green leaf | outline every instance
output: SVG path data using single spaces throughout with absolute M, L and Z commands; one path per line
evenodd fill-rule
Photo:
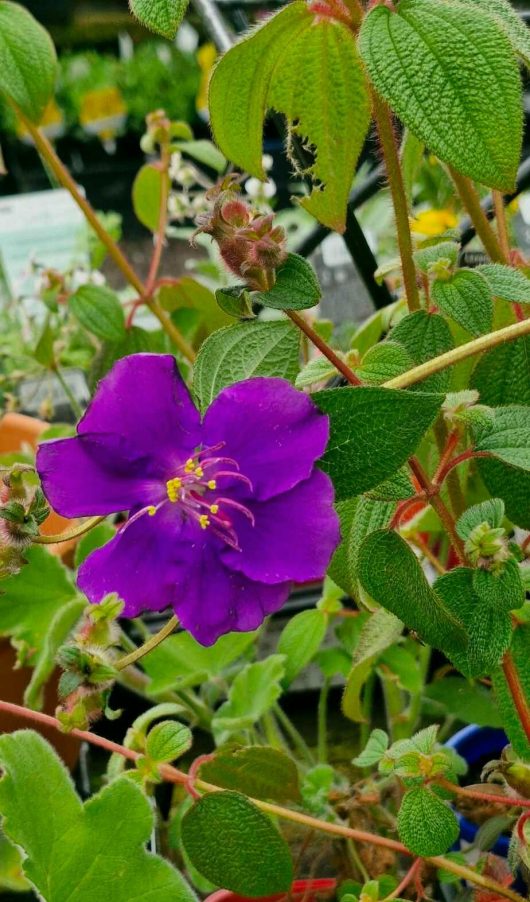
M 473 571 L 473 590 L 480 599 L 483 606 L 492 606 L 505 613 L 520 608 L 524 604 L 525 594 L 518 564 L 513 558 L 505 562 L 501 570 L 495 572 L 479 568 Z
M 49 622 L 46 635 L 32 662 L 34 668 L 30 681 L 26 687 L 24 694 L 24 705 L 39 710 L 43 707 L 44 699 L 43 695 L 45 685 L 55 670 L 58 651 L 65 642 L 81 617 L 86 606 L 85 600 L 80 597 L 72 600 L 61 606 Z
M 181 876 L 168 862 L 149 853 L 143 848 L 153 829 L 153 813 L 148 800 L 131 780 L 124 778 L 114 781 L 83 805 L 75 792 L 69 775 L 49 744 L 34 731 L 21 731 L 0 736 L 0 763 L 4 772 L 0 785 L 0 811 L 4 818 L 3 828 L 8 837 L 25 851 L 24 871 L 41 897 L 50 902 L 93 902 L 94 898 L 117 902 L 138 902 L 156 898 L 157 902 L 195 902 L 195 897 Z
M 448 324 L 443 317 L 437 314 L 430 314 L 425 311 L 418 311 L 404 317 L 392 330 L 389 337 L 393 341 L 399 343 L 407 350 L 416 365 L 423 363 L 452 349 L 454 344 Z M 448 369 L 431 376 L 424 380 L 411 390 L 417 390 L 435 392 L 443 392 L 448 389 L 452 372 Z
M 215 70 L 210 85 L 209 106 L 214 137 L 225 156 L 242 169 L 260 178 L 266 177 L 261 163 L 263 122 L 269 108 L 285 115 L 289 124 L 289 134 L 316 148 L 314 160 L 304 171 L 312 181 L 313 191 L 300 201 L 307 210 L 332 229 L 344 231 L 347 200 L 356 165 L 369 125 L 369 101 L 367 87 L 352 31 L 340 22 L 323 17 L 317 19 L 305 3 L 295 0 L 260 27 L 254 30 L 223 56 Z
M 190 749 L 192 744 L 192 733 L 188 727 L 174 721 L 164 721 L 157 724 L 148 732 L 146 744 L 146 753 L 149 758 L 158 763 L 168 763 L 180 757 Z
M 449 676 L 435 681 L 425 688 L 424 693 L 427 698 L 443 706 L 446 712 L 458 720 L 469 723 L 497 728 L 502 727 L 502 720 L 494 702 L 493 693 L 480 683 L 471 683 L 462 677 L 454 676 Z
M 422 786 L 409 790 L 403 798 L 399 811 L 397 825 L 400 838 L 410 851 L 419 856 L 426 857 L 441 855 L 449 849 L 457 841 L 459 834 L 459 827 L 454 812 L 435 794 L 429 789 Z
M 394 501 L 405 500 L 411 498 L 415 495 L 415 491 L 406 468 L 403 468 L 383 482 L 367 493 L 368 497 L 375 500 L 390 501 Z
M 436 244 L 431 245 L 416 251 L 413 255 L 417 266 L 420 271 L 426 274 L 430 272 L 434 264 L 443 264 L 450 268 L 456 267 L 460 250 L 459 245 L 455 242 L 442 241 Z
M 57 60 L 54 45 L 48 33 L 27 10 L 18 4 L 3 0 L 0 4 L 0 91 L 16 104 L 20 109 L 33 123 L 38 124 L 54 92 L 57 66 Z
M 423 682 L 417 658 L 405 645 L 394 645 L 385 650 L 378 661 L 380 675 L 383 680 L 387 679 L 402 689 L 413 694 L 421 694 L 423 686 Z
M 131 11 L 146 28 L 169 39 L 175 38 L 178 29 L 185 16 L 189 0 L 129 0 Z
M 389 738 L 387 733 L 380 729 L 374 729 L 371 733 L 364 749 L 358 756 L 353 759 L 352 764 L 358 767 L 372 767 L 377 764 L 387 751 L 389 743 Z
M 256 292 L 253 296 L 254 300 L 268 307 L 285 310 L 291 309 L 296 310 L 309 308 L 315 306 L 321 298 L 321 289 L 315 273 L 313 269 L 306 259 L 297 254 L 290 253 L 285 261 L 276 272 L 276 280 L 272 288 L 267 291 Z
M 278 802 L 299 801 L 300 797 L 299 775 L 295 761 L 284 752 L 268 747 L 253 746 L 217 752 L 213 758 L 201 765 L 200 772 L 201 779 L 226 789 L 237 790 L 253 798 Z
M 342 710 L 347 717 L 356 722 L 363 722 L 366 718 L 361 705 L 361 693 L 365 682 L 370 673 L 375 662 L 380 654 L 398 640 L 402 633 L 403 625 L 395 616 L 382 608 L 371 615 L 362 627 L 358 642 L 353 654 L 352 667 L 348 676 L 342 702 Z
M 228 162 L 211 141 L 203 139 L 198 140 L 180 141 L 177 145 L 179 149 L 200 163 L 220 173 L 224 172 Z
M 472 506 L 465 511 L 459 518 L 456 524 L 456 530 L 459 536 L 465 541 L 476 526 L 486 522 L 493 528 L 497 528 L 501 527 L 504 516 L 504 504 L 502 500 L 498 498 L 493 498 Z
M 448 316 L 460 325 L 468 332 L 476 337 L 491 330 L 493 322 L 493 303 L 488 283 L 484 277 L 472 270 L 460 269 L 447 280 L 436 280 L 432 286 L 432 298 L 434 303 Z
M 113 342 L 119 342 L 125 339 L 125 322 L 123 309 L 116 295 L 110 289 L 100 286 L 87 284 L 80 287 L 70 299 L 69 308 L 72 313 L 87 330 L 102 340 Z
M 341 542 L 335 551 L 328 568 L 328 575 L 346 594 L 350 596 L 354 594 L 354 584 L 350 577 L 348 561 L 347 557 L 348 545 L 356 509 L 358 503 L 358 499 L 349 499 L 335 504 L 335 509 L 339 518 L 340 524 Z
M 288 686 L 310 661 L 318 651 L 326 633 L 328 618 L 320 609 L 302 611 L 292 617 L 282 631 L 277 648 L 278 653 L 285 656 L 285 675 L 283 681 L 283 686 Z
M 440 158 L 463 174 L 491 187 L 508 191 L 514 188 L 521 148 L 522 132 L 521 82 L 510 42 L 497 23 L 488 16 L 482 16 L 460 3 L 434 3 L 430 0 L 402 0 L 396 14 L 385 6 L 376 6 L 363 21 L 359 41 L 360 52 L 375 87 L 406 126 Z
M 197 280 L 187 276 L 183 276 L 167 285 L 162 285 L 157 292 L 157 298 L 162 308 L 170 312 L 183 309 L 196 310 L 199 314 L 208 334 L 213 331 L 227 325 L 231 322 L 229 316 L 221 309 L 213 292 Z
M 519 405 L 511 405 L 494 409 L 494 416 L 489 420 L 476 424 L 474 428 L 475 442 L 475 450 L 489 453 L 494 457 L 512 466 L 528 471 L 530 470 L 530 407 Z
M 504 728 L 516 754 L 526 761 L 530 761 L 530 742 L 523 726 L 503 669 L 499 667 L 492 675 L 494 691 L 501 714 Z M 527 721 L 530 720 L 530 709 L 528 702 L 530 695 L 530 659 L 528 653 L 530 645 L 530 624 L 520 625 L 514 630 L 510 651 L 511 661 L 519 685 L 522 701 L 527 713 Z
M 467 638 L 462 621 L 444 604 L 442 599 L 430 586 L 416 556 L 403 539 L 394 532 L 379 530 L 368 535 L 359 550 L 358 573 L 360 582 L 372 598 L 417 632 L 423 640 L 434 647 L 442 650 L 451 658 L 455 652 L 464 652 L 467 642 Z
M 371 490 L 397 471 L 414 451 L 435 417 L 441 405 L 442 397 L 418 392 L 413 393 L 369 386 L 331 389 L 316 393 L 313 397 L 319 408 L 330 417 L 331 432 L 327 451 L 321 461 L 321 467 L 333 480 L 337 501 Z
M 23 859 L 21 850 L 11 843 L 4 835 L 0 833 L 0 893 L 9 892 L 28 892 L 31 888 L 29 884 L 23 875 Z
M 135 178 L 132 189 L 132 199 L 135 215 L 142 224 L 153 233 L 157 231 L 159 225 L 162 193 L 163 181 L 169 181 L 168 173 L 163 173 L 156 164 L 148 163 L 141 168 Z M 148 3 L 153 0 L 144 0 Z
M 378 344 L 369 349 L 363 358 L 361 366 L 356 368 L 356 372 L 361 380 L 370 384 L 378 385 L 414 367 L 414 361 L 406 349 L 396 342 L 386 341 Z
M 24 643 L 29 653 L 27 660 L 33 667 L 37 662 L 51 622 L 58 611 L 76 596 L 76 591 L 66 569 L 58 558 L 49 553 L 42 545 L 32 545 L 25 553 L 27 564 L 19 573 L 2 581 L 0 593 L 0 635 L 9 636 L 19 643 Z
M 324 382 L 338 374 L 338 370 L 331 364 L 327 358 L 322 356 L 313 359 L 303 366 L 295 381 L 295 386 L 301 389 L 318 382 Z
M 482 610 L 480 600 L 473 588 L 473 570 L 465 567 L 457 567 L 439 577 L 432 587 L 437 596 L 441 598 L 446 608 L 463 623 L 469 641 L 466 649 L 454 649 L 452 657 L 458 669 L 468 677 L 488 674 L 496 664 L 505 646 L 506 636 L 506 617 L 500 618 L 500 629 L 498 634 L 494 632 L 484 641 L 481 619 Z
M 239 658 L 256 639 L 256 632 L 244 633 L 230 633 L 219 638 L 215 644 L 209 647 L 202 646 L 186 631 L 169 637 L 155 649 L 145 656 L 142 663 L 151 681 L 149 688 L 150 694 L 157 695 L 172 689 L 179 689 L 198 685 L 221 674 L 232 663 Z
M 212 722 L 212 729 L 218 745 L 228 740 L 231 736 L 251 727 L 269 710 L 282 693 L 281 683 L 285 674 L 285 656 L 276 654 L 256 663 L 249 664 L 237 674 L 230 688 L 228 699 L 215 713 Z
M 515 51 L 528 66 L 530 65 L 530 37 L 527 26 L 522 20 L 516 8 L 514 8 L 508 0 L 461 0 L 461 2 L 468 3 L 475 7 L 477 14 L 482 15 L 487 13 L 494 17 L 498 23 L 506 33 Z
M 490 288 L 491 293 L 496 297 L 509 302 L 526 303 L 530 303 L 530 279 L 519 270 L 500 264 L 486 264 L 477 267 L 475 271 L 480 273 L 486 280 Z M 523 29 L 527 32 L 527 26 L 523 25 Z
M 55 362 L 54 344 L 55 336 L 51 326 L 49 316 L 45 322 L 41 332 L 36 346 L 34 352 L 34 356 L 37 362 L 47 369 L 53 369 Z
M 252 298 L 249 292 L 241 285 L 235 285 L 215 290 L 215 295 L 216 301 L 221 310 L 231 317 L 246 319 L 253 319 L 255 315 L 252 308 Z
M 236 792 L 226 791 L 206 795 L 197 802 L 184 817 L 182 823 L 182 838 L 185 849 L 192 863 L 201 874 L 213 883 L 245 897 L 257 897 L 286 892 L 290 887 L 293 877 L 293 865 L 287 844 L 269 818 L 244 796 Z
M 255 376 L 275 376 L 294 381 L 299 368 L 299 354 L 300 334 L 291 322 L 282 320 L 271 322 L 247 322 L 228 326 L 215 332 L 202 344 L 195 364 L 193 388 L 194 394 L 201 411 L 205 410 L 222 389 L 238 381 Z
M 524 337 L 514 342 L 506 343 L 484 355 L 473 372 L 471 385 L 479 391 L 481 402 L 493 406 L 513 403 L 530 405 L 530 338 Z M 530 529 L 530 475 L 520 470 L 493 459 L 477 459 L 478 470 L 490 493 L 503 499 L 506 506 L 506 513 L 510 520 L 525 529 Z

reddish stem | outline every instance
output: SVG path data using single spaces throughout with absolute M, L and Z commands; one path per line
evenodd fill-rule
M 306 321 L 303 317 L 293 310 L 287 310 L 286 312 L 289 317 L 296 325 L 333 365 L 344 377 L 351 385 L 360 386 L 362 382 L 345 362 L 341 359 Z
M 458 444 L 460 436 L 460 433 L 458 429 L 454 429 L 448 434 L 445 445 L 441 455 L 437 470 L 433 478 L 433 484 L 439 484 L 440 480 L 439 475 L 443 472 L 445 467 L 450 460 L 452 455 Z
M 529 742 L 530 742 L 530 709 L 522 686 L 521 685 L 518 673 L 511 652 L 508 650 L 504 655 L 502 664 L 504 675 L 510 691 L 522 727 Z
M 522 305 L 519 303 L 514 303 L 513 306 L 516 317 L 519 322 L 525 321 L 526 317 L 525 312 Z
M 145 288 L 146 297 L 151 297 L 155 286 L 165 241 L 168 214 L 169 180 L 168 172 L 170 161 L 170 153 L 168 144 L 161 147 L 161 155 L 159 168 L 161 172 L 160 201 L 160 206 L 158 227 L 154 237 L 155 244 Z
M 400 502 L 397 507 L 393 517 L 389 525 L 389 529 L 397 529 L 406 512 L 412 507 L 420 502 L 425 502 L 426 497 L 422 492 L 413 497 Z
M 438 777 L 433 782 L 452 792 L 457 795 L 475 800 L 497 804 L 509 807 L 530 808 L 530 799 L 526 799 L 518 797 L 513 797 L 498 795 L 465 788 L 451 782 L 442 777 Z
M 402 892 L 414 881 L 418 878 L 424 861 L 420 858 L 416 858 L 402 880 L 393 892 L 386 897 L 382 902 L 389 902 L 392 900 L 400 897 Z
M 417 458 L 414 456 L 409 459 L 408 463 L 422 488 L 429 502 L 438 515 L 446 531 L 457 556 L 460 562 L 466 565 L 468 564 L 463 542 L 456 530 L 456 526 L 455 521 L 451 513 L 439 495 L 439 487 L 433 484 L 424 470 Z
M 448 475 L 455 467 L 468 460 L 475 458 L 492 456 L 487 452 L 476 451 L 473 449 L 468 449 L 446 463 L 444 467 L 439 469 L 433 481 L 438 486 L 442 485 Z

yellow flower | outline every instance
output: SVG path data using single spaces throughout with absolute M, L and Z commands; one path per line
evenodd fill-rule
M 457 217 L 452 210 L 445 208 L 443 209 L 429 209 L 418 213 L 416 217 L 410 221 L 411 230 L 416 234 L 428 237 L 434 237 L 443 233 L 447 230 L 456 227 L 458 222 Z
M 206 43 L 199 48 L 197 52 L 197 58 L 201 71 L 201 76 L 200 83 L 196 99 L 196 108 L 198 112 L 208 109 L 208 88 L 210 76 L 215 62 L 217 58 L 217 51 L 214 43 Z

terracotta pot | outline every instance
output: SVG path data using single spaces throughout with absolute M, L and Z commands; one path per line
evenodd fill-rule
M 39 436 L 49 427 L 46 422 L 16 413 L 9 413 L 0 419 L 0 455 L 28 448 L 35 449 Z M 4 700 L 23 705 L 23 693 L 32 673 L 28 668 L 14 669 L 16 656 L 9 640 L 0 638 L 0 694 Z M 67 765 L 72 768 L 78 760 L 80 742 L 74 738 L 39 725 L 31 725 L 52 743 Z M 74 523 L 52 512 L 41 528 L 42 532 L 49 535 L 60 533 L 72 527 Z M 59 674 L 57 672 L 46 686 L 44 711 L 53 715 L 57 704 L 57 683 Z M 0 732 L 9 732 L 29 725 L 27 720 L 0 713 Z M 70 563 L 77 540 L 70 540 L 63 543 L 47 546 L 53 554 L 60 555 L 65 562 Z
M 332 878 L 316 878 L 314 879 L 303 879 L 295 881 L 292 885 L 290 893 L 290 898 L 295 899 L 299 902 L 303 899 L 306 902 L 315 902 L 316 899 L 324 895 L 329 896 L 335 891 L 338 882 Z M 205 902 L 252 902 L 246 897 L 240 896 L 228 890 L 219 890 L 206 898 Z M 261 898 L 258 902 L 278 902 L 287 898 L 287 893 L 282 893 Z

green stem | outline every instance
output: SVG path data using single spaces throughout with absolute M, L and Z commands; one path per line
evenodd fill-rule
M 459 173 L 454 169 L 450 167 L 450 172 L 464 206 L 468 213 L 478 236 L 482 242 L 487 253 L 494 262 L 508 263 L 493 229 L 480 203 L 480 197 L 472 181 Z
M 418 650 L 418 666 L 421 677 L 421 686 L 420 691 L 411 696 L 408 719 L 409 727 L 409 734 L 412 735 L 417 728 L 420 717 L 423 689 L 426 683 L 431 659 L 432 651 L 431 647 L 427 645 L 419 645 Z
M 50 535 L 41 534 L 33 538 L 32 542 L 36 544 L 43 544 L 45 545 L 62 543 L 78 537 L 84 534 L 105 520 L 106 516 L 99 516 L 86 519 L 84 522 L 77 526 L 58 534 Z
M 273 710 L 281 726 L 291 741 L 294 747 L 309 766 L 313 766 L 315 762 L 313 754 L 303 737 L 278 703 L 274 703 Z
M 59 366 L 55 366 L 53 370 L 68 400 L 72 411 L 77 420 L 81 419 L 83 415 L 83 410 L 70 388 Z
M 402 693 L 396 683 L 393 674 L 383 674 L 381 679 L 385 704 L 388 731 L 391 737 L 392 742 L 409 737 L 410 731 L 410 720 L 403 718 L 404 705 L 404 701 Z
M 397 143 L 390 109 L 386 103 L 373 91 L 373 104 L 376 126 L 385 163 L 388 181 L 391 193 L 397 229 L 398 242 L 402 266 L 403 278 L 409 312 L 420 309 L 420 300 L 417 282 L 417 276 L 413 256 L 413 249 L 410 228 L 408 203 L 401 168 Z
M 159 645 L 174 631 L 177 626 L 179 621 L 177 616 L 170 617 L 170 619 L 159 632 L 154 635 L 141 646 L 137 648 L 133 651 L 119 659 L 114 665 L 117 670 L 121 670 L 133 664 Z
M 317 758 L 319 763 L 327 763 L 327 718 L 329 687 L 329 679 L 325 677 L 319 696 L 317 719 L 318 726 L 317 741 Z
M 364 748 L 368 740 L 372 727 L 373 699 L 376 683 L 376 674 L 372 671 L 369 675 L 366 682 L 363 697 L 362 707 L 364 719 L 360 728 L 360 749 Z
M 491 349 L 506 342 L 515 340 L 530 333 L 530 318 L 510 325 L 491 333 L 482 336 L 465 344 L 461 345 L 410 370 L 384 383 L 382 387 L 395 389 L 406 388 L 423 380 L 434 373 L 441 371 L 469 357 Z
M 393 850 L 401 854 L 411 856 L 410 851 L 401 843 L 393 839 L 331 822 L 327 822 L 295 810 L 285 808 L 275 804 L 249 798 L 250 801 L 263 811 L 270 814 L 328 834 L 368 843 Z M 524 902 L 523 897 L 509 888 L 486 876 L 443 856 L 436 856 L 424 859 L 439 869 L 448 870 L 462 879 L 492 891 L 514 902 Z M 111 753 L 118 753 L 132 762 L 136 762 L 142 756 L 137 752 L 120 745 L 105 737 L 87 731 L 72 729 L 71 735 L 100 747 Z M 0 711 L 51 727 L 60 731 L 62 726 L 55 717 L 12 703 L 0 700 Z M 170 765 L 162 765 L 160 769 L 161 775 L 169 782 L 185 786 L 189 783 L 189 775 Z M 194 782 L 196 788 L 205 792 L 223 791 L 221 787 L 199 779 Z
M 269 711 L 264 714 L 262 718 L 262 722 L 267 743 L 273 748 L 280 751 L 284 751 L 284 744 L 279 733 L 272 713 Z

